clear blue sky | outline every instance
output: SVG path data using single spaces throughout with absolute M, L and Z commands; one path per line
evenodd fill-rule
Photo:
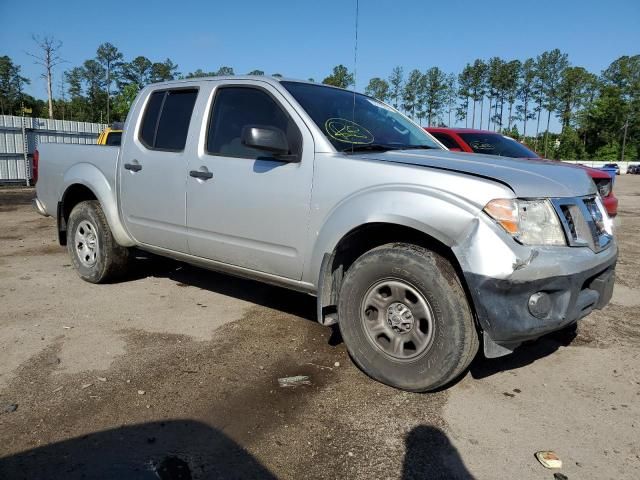
M 130 1 L 38 1 L 0 0 L 0 55 L 9 55 L 33 81 L 27 92 L 39 98 L 47 97 L 44 82 L 38 78 L 40 71 L 25 51 L 36 51 L 30 34 L 51 34 L 64 43 L 60 54 L 69 62 L 56 68 L 56 94 L 61 71 L 94 56 L 98 44 L 108 41 L 117 46 L 128 60 L 142 54 L 155 62 L 170 57 L 184 74 L 202 67 L 204 71 L 215 70 L 222 65 L 232 66 L 237 74 L 260 68 L 268 74 L 278 72 L 288 77 L 322 80 L 334 65 L 341 63 L 353 69 L 355 0 L 295 1 L 259 0 L 214 1 Z M 617 57 L 640 53 L 640 0 L 529 0 L 525 2 L 489 0 L 480 1 L 360 0 L 357 87 L 361 91 L 372 76 L 387 77 L 394 66 L 402 65 L 407 71 L 437 66 L 448 72 L 458 73 L 467 62 L 493 56 L 524 59 L 555 47 L 568 54 L 571 62 L 598 73 Z

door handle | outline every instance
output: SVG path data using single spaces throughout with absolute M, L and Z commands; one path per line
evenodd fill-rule
M 211 179 L 213 177 L 213 173 L 208 171 L 195 170 L 191 170 L 189 174 L 192 177 L 200 179 L 205 180 Z
M 125 163 L 124 166 L 124 168 L 131 171 L 136 172 L 140 171 L 142 169 L 142 165 L 141 165 L 138 163 Z

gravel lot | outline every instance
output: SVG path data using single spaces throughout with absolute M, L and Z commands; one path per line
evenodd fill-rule
M 478 356 L 463 379 L 447 390 L 431 394 L 410 394 L 377 384 L 353 366 L 338 335 L 314 322 L 315 303 L 312 297 L 155 258 L 140 257 L 128 281 L 110 285 L 90 285 L 80 280 L 72 269 L 65 249 L 57 246 L 54 219 L 40 217 L 30 208 L 31 189 L 0 188 L 0 479 L 141 478 L 352 478 L 356 479 L 403 478 L 553 479 L 553 471 L 544 469 L 533 456 L 537 450 L 555 450 L 565 463 L 561 472 L 571 479 L 640 479 L 640 176 L 618 177 L 615 190 L 620 199 L 619 230 L 620 256 L 613 302 L 582 321 L 576 338 L 555 334 L 521 348 L 513 356 L 489 361 Z M 312 384 L 294 388 L 279 388 L 277 378 L 309 374 Z

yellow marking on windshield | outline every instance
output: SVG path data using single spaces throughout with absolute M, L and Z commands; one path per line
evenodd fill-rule
M 325 130 L 330 137 L 341 142 L 355 144 L 369 144 L 374 142 L 374 136 L 367 129 L 356 123 L 349 120 L 338 118 L 330 118 L 325 123 Z

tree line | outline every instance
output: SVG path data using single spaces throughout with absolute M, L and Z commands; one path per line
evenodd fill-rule
M 406 74 L 402 66 L 395 67 L 386 78 L 376 77 L 370 79 L 365 89 L 366 94 L 389 103 L 424 126 L 461 126 L 502 132 L 523 141 L 547 158 L 620 160 L 622 155 L 635 161 L 640 151 L 640 55 L 618 57 L 599 75 L 570 64 L 567 54 L 555 49 L 524 60 L 499 58 L 477 59 L 465 65 L 460 73 L 448 73 L 435 66 L 423 70 L 414 69 Z M 214 71 L 197 70 L 183 74 L 171 59 L 153 61 L 142 55 L 127 60 L 112 43 L 104 43 L 97 48 L 95 57 L 87 60 L 81 65 L 64 70 L 57 85 L 51 83 L 53 67 L 61 65 L 60 43 L 49 37 L 33 37 L 39 53 L 31 54 L 43 68 L 43 77 L 48 83 L 48 102 L 26 95 L 23 88 L 32 81 L 21 74 L 21 68 L 7 56 L 0 56 L 0 114 L 22 114 L 25 107 L 30 115 L 81 121 L 106 122 L 124 120 L 138 91 L 147 84 L 174 79 L 235 74 L 233 67 L 223 66 Z M 354 86 L 354 76 L 345 65 L 337 65 L 321 83 L 347 88 Z M 551 133 L 551 116 L 557 117 L 561 126 L 560 133 Z M 248 75 L 265 75 L 263 70 L 251 70 Z

